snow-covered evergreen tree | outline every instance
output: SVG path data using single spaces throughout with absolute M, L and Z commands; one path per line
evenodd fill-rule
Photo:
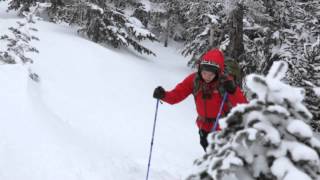
M 223 3 L 215 1 L 209 1 L 193 0 L 186 3 L 182 8 L 183 16 L 188 20 L 184 23 L 185 29 L 183 33 L 186 40 L 185 45 L 181 53 L 186 56 L 190 55 L 191 59 L 189 60 L 188 64 L 194 66 L 194 65 L 201 55 L 209 49 L 214 47 L 218 47 L 223 39 L 225 34 L 224 29 L 225 22 L 224 14 L 221 13 L 223 9 Z
M 149 9 L 147 10 L 149 15 L 148 18 L 148 29 L 157 36 L 159 40 L 162 41 L 163 39 L 164 25 L 164 21 L 166 17 L 166 15 L 164 7 L 164 0 L 159 1 L 151 0 L 150 0 Z
M 114 7 L 105 1 L 84 0 L 69 5 L 69 6 L 62 7 L 56 11 L 56 18 L 67 22 L 71 24 L 76 24 L 81 27 L 78 32 L 86 36 L 95 42 L 102 43 L 106 43 L 111 45 L 116 48 L 121 47 L 126 47 L 131 46 L 140 53 L 143 53 L 155 55 L 152 51 L 145 47 L 140 44 L 140 41 L 147 39 L 153 41 L 157 38 L 149 31 L 148 31 L 138 19 L 130 15 L 125 14 L 122 10 Z
M 180 13 L 181 8 L 180 8 L 183 4 L 184 2 L 180 0 L 172 0 L 167 2 L 166 2 L 164 7 L 166 11 L 164 27 L 164 46 L 167 47 L 168 45 L 169 38 L 171 37 L 177 40 L 182 38 L 181 35 L 181 30 L 177 29 L 180 25 L 180 17 L 181 11 Z
M 317 93 L 317 88 L 320 87 L 320 37 L 318 37 L 318 39 L 315 43 L 307 45 L 306 43 L 305 47 L 305 51 L 304 56 L 306 59 L 308 63 L 306 69 L 305 68 L 306 76 L 304 80 L 304 83 L 306 87 L 306 94 L 307 94 L 305 102 L 307 107 L 313 115 L 313 119 L 310 123 L 312 127 L 313 127 L 315 131 L 320 132 L 320 106 L 319 108 L 320 101 L 320 97 Z
M 1 46 L 0 47 L 0 62 L 7 64 L 26 63 L 33 63 L 33 60 L 29 57 L 27 55 L 28 52 L 34 52 L 38 53 L 38 51 L 35 47 L 30 44 L 33 40 L 40 40 L 35 36 L 32 34 L 38 30 L 31 25 L 35 23 L 34 17 L 35 18 L 33 14 L 24 12 L 25 17 L 23 22 L 19 21 L 17 23 L 18 27 L 10 27 L 9 29 L 9 33 L 5 34 L 0 37 Z
M 221 119 L 222 131 L 210 134 L 208 138 L 210 144 L 205 155 L 201 158 L 195 161 L 196 170 L 187 180 L 208 179 L 249 180 L 257 179 L 272 180 L 288 180 L 292 179 L 309 180 L 318 180 L 320 176 L 320 142 L 314 135 L 311 128 L 303 121 L 312 119 L 311 114 L 303 104 L 304 92 L 302 88 L 293 87 L 284 83 L 280 80 L 284 78 L 287 70 L 287 63 L 280 61 L 274 63 L 274 64 L 266 77 L 253 74 L 248 76 L 247 80 L 247 84 L 252 92 L 256 93 L 256 98 L 251 101 L 247 104 L 240 105 L 232 110 L 226 118 Z
M 290 69 L 287 78 L 290 84 L 301 87 L 306 87 L 307 90 L 305 102 L 308 108 L 313 113 L 313 118 L 310 122 L 315 129 L 320 129 L 319 123 L 320 121 L 320 108 L 319 104 L 320 100 L 314 93 L 311 88 L 308 88 L 309 84 L 319 85 L 319 81 L 320 73 L 317 67 L 319 63 L 319 42 L 317 42 L 320 34 L 320 21 L 319 17 L 320 7 L 320 2 L 312 0 L 308 1 L 301 0 L 291 1 L 276 1 L 274 6 L 275 12 L 273 16 L 277 23 L 275 24 L 276 29 L 273 34 L 274 40 L 274 44 L 271 53 L 271 57 L 265 61 L 265 65 L 264 69 L 267 70 L 271 63 L 276 59 L 280 58 L 286 61 L 290 64 Z
M 143 9 L 143 4 L 136 1 L 110 0 L 106 1 L 96 0 L 73 0 L 69 1 L 57 0 L 50 0 L 51 4 L 46 10 L 49 19 L 54 22 L 59 22 L 63 21 L 80 26 L 79 32 L 95 42 L 109 44 L 116 48 L 121 47 L 126 47 L 130 46 L 140 53 L 143 53 L 155 55 L 151 50 L 141 45 L 140 41 L 147 39 L 153 41 L 157 40 L 155 36 L 148 30 L 146 28 L 141 21 L 134 16 L 141 15 L 134 9 Z M 30 1 L 22 0 L 14 0 L 9 3 L 11 4 L 9 9 L 20 9 L 21 12 L 25 11 L 29 11 L 30 7 L 43 0 L 34 0 Z
M 48 7 L 49 12 L 57 6 L 62 6 L 63 4 L 62 0 L 11 0 L 9 3 L 8 10 L 16 10 L 18 11 L 18 15 L 23 16 L 23 12 L 31 12 L 32 7 L 34 7 L 38 5 L 40 3 L 50 2 L 52 6 Z
M 146 8 L 150 6 L 150 2 L 149 4 L 148 1 L 143 1 L 145 2 L 136 2 L 133 7 L 134 7 L 134 9 L 132 15 L 134 17 L 140 20 L 141 22 L 144 26 L 144 27 L 148 28 L 149 20 L 149 15 L 150 9 Z
M 11 9 L 18 10 L 19 10 L 19 15 L 23 15 L 21 14 L 25 11 L 29 12 L 30 11 L 30 7 L 35 6 L 36 6 L 36 3 L 40 1 L 38 0 L 13 0 L 9 2 L 9 5 L 8 10 L 13 10 Z
M 208 49 L 214 47 L 220 47 L 221 49 L 225 49 L 225 53 L 228 57 L 236 60 L 244 65 L 249 65 L 246 60 L 256 56 L 248 47 L 248 41 L 254 41 L 253 38 L 256 38 L 260 34 L 256 32 L 263 32 L 262 27 L 258 24 L 269 20 L 270 18 L 266 15 L 264 6 L 262 1 L 256 1 L 246 0 L 246 1 L 230 0 L 226 1 L 218 0 L 212 1 L 203 1 L 190 3 L 190 6 L 184 11 L 187 17 L 191 17 L 192 20 L 188 21 L 194 23 L 188 23 L 187 33 L 189 38 L 187 40 L 186 45 L 183 51 L 183 55 L 191 55 L 192 59 L 188 62 L 192 65 L 196 59 Z M 251 50 L 255 47 L 253 44 Z M 257 63 L 250 63 L 253 65 Z M 253 66 L 251 69 L 255 69 Z
M 39 38 L 34 35 L 38 30 L 32 26 L 35 24 L 37 18 L 35 15 L 39 6 L 37 6 L 31 12 L 23 11 L 22 14 L 26 17 L 21 21 L 17 21 L 17 27 L 10 27 L 9 32 L 5 34 L 0 36 L 0 64 L 14 64 L 21 63 L 25 65 L 29 65 L 33 63 L 33 59 L 27 56 L 30 53 L 40 53 L 35 47 L 31 45 L 31 42 L 35 40 L 39 41 Z M 30 78 L 35 82 L 39 82 L 39 75 L 32 70 L 31 67 L 27 66 Z
M 185 28 L 183 22 L 185 21 L 185 17 L 183 15 L 182 11 L 183 7 L 187 1 L 183 0 L 150 0 L 149 5 L 149 9 L 148 11 L 149 15 L 148 20 L 149 24 L 148 28 L 155 34 L 156 34 L 159 39 L 159 40 L 164 42 L 164 44 L 165 48 L 168 44 L 169 39 L 172 39 L 178 41 L 182 41 L 186 40 L 182 33 L 183 32 Z

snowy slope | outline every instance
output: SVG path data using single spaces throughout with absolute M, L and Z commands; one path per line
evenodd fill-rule
M 36 25 L 39 31 L 36 35 L 40 38 L 40 42 L 33 42 L 41 53 L 32 55 L 35 62 L 31 67 L 40 77 L 40 83 L 35 83 L 28 77 L 27 66 L 19 65 L 0 65 L 0 106 L 1 110 L 0 117 L 0 179 L 7 180 L 19 179 L 30 180 L 52 180 L 61 179 L 75 180 L 84 179 L 133 180 L 145 178 L 156 102 L 152 97 L 153 90 L 158 84 L 167 89 L 173 88 L 177 82 L 182 80 L 191 70 L 186 67 L 186 60 L 180 56 L 175 47 L 165 48 L 160 44 L 144 43 L 156 53 L 157 57 L 143 56 L 130 51 L 122 50 L 117 50 L 99 45 L 78 36 L 76 30 L 66 25 L 57 25 L 40 21 Z M 188 173 L 194 159 L 198 157 L 203 153 L 198 141 L 198 135 L 194 120 L 196 116 L 192 96 L 185 101 L 175 106 L 160 104 L 155 140 L 150 179 L 156 180 L 165 179 L 183 179 Z M 4 3 L 0 3 L 0 32 L 6 31 L 7 27 L 13 26 L 18 18 L 12 13 L 8 14 L 3 12 Z

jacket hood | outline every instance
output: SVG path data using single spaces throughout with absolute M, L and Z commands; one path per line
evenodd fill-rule
M 219 74 L 222 75 L 224 71 L 224 56 L 221 50 L 217 49 L 212 49 L 208 51 L 201 57 L 201 61 L 200 63 L 204 61 L 207 61 L 211 63 L 215 64 L 219 66 Z

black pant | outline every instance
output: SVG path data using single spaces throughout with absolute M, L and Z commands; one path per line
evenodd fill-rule
M 207 132 L 203 130 L 200 129 L 199 131 L 200 139 L 200 143 L 206 153 L 206 149 L 208 145 L 207 135 L 208 137 L 209 132 Z

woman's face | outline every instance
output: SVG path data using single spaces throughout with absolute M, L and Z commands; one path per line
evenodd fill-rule
M 201 73 L 201 75 L 204 81 L 207 83 L 211 82 L 216 76 L 216 74 L 210 71 L 202 70 Z

